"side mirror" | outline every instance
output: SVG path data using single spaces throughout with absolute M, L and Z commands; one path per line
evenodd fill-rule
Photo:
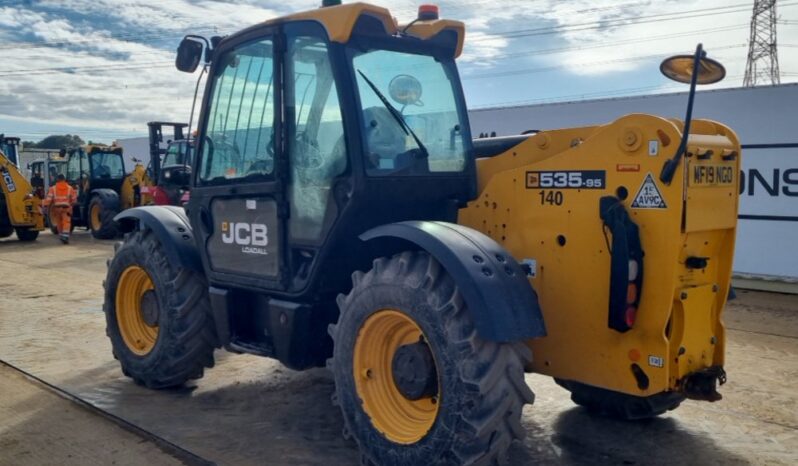
M 394 77 L 389 84 L 389 94 L 394 101 L 405 106 L 410 105 L 421 105 L 422 85 L 415 77 L 405 74 L 401 74 Z
M 195 39 L 191 36 L 186 36 L 180 43 L 177 50 L 175 65 L 178 70 L 183 72 L 192 73 L 197 69 L 202 58 L 203 44 Z

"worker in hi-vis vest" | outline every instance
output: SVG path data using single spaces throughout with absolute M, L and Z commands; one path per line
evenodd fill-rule
M 72 211 L 72 206 L 76 203 L 77 197 L 76 193 L 73 187 L 68 184 L 63 174 L 59 174 L 55 185 L 51 187 L 43 203 L 45 207 L 49 207 L 50 217 L 50 221 L 55 223 L 60 239 L 64 244 L 68 244 L 71 229 Z

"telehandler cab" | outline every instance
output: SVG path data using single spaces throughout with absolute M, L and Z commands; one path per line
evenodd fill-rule
M 141 163 L 137 163 L 131 173 L 126 172 L 122 147 L 116 145 L 90 144 L 66 151 L 66 178 L 77 190 L 77 202 L 73 207 L 72 225 L 85 227 L 89 229 L 94 237 L 100 239 L 110 239 L 118 236 L 118 226 L 114 220 L 114 216 L 126 209 L 147 204 L 151 201 L 147 193 L 142 193 L 142 188 L 153 184 Z
M 362 3 L 326 7 L 270 20 L 223 38 L 186 37 L 177 49 L 177 69 L 192 72 L 201 65 L 209 74 L 200 112 L 190 199 L 186 209 L 164 206 L 130 209 L 115 217 L 127 235 L 108 264 L 104 309 L 113 352 L 128 377 L 150 388 L 171 387 L 199 377 L 214 363 L 214 348 L 275 358 L 296 370 L 327 364 L 335 378 L 334 402 L 341 407 L 346 433 L 358 443 L 364 463 L 384 465 L 494 464 L 503 460 L 512 441 L 522 437 L 521 410 L 535 398 L 524 380 L 524 372 L 547 374 L 572 393 L 572 400 L 595 411 L 627 419 L 649 418 L 675 408 L 686 398 L 717 400 L 716 382 L 724 382 L 724 329 L 720 318 L 729 287 L 737 208 L 740 145 L 733 131 L 719 123 L 630 114 L 610 124 L 472 141 L 456 60 L 463 47 L 464 24 L 439 18 L 436 7 L 421 6 L 417 20 L 399 26 L 387 9 Z M 695 85 L 722 77 L 722 66 L 700 54 L 662 64 L 679 79 L 692 76 L 690 109 Z
M 10 237 L 15 231 L 19 241 L 32 241 L 36 239 L 40 231 L 44 229 L 44 221 L 40 211 L 41 199 L 34 195 L 34 189 L 20 171 L 18 165 L 19 161 L 18 157 L 19 139 L 5 136 L 0 133 L 0 238 Z

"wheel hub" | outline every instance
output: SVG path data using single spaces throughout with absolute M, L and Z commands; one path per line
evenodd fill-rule
M 156 294 L 155 294 L 154 290 L 146 290 L 142 296 L 140 306 L 142 318 L 146 325 L 153 327 L 158 326 L 160 312 Z
M 406 314 L 394 309 L 381 309 L 370 315 L 358 330 L 353 355 L 353 373 L 357 394 L 362 403 L 363 410 L 375 428 L 390 441 L 403 445 L 411 445 L 425 437 L 433 427 L 438 414 L 441 397 L 440 391 L 424 397 L 429 391 L 427 387 L 430 371 L 426 364 L 435 365 L 433 354 L 428 360 L 424 355 L 424 348 L 413 348 L 414 344 L 422 342 L 426 347 L 426 339 L 418 324 Z M 416 363 L 424 367 L 419 376 L 413 376 L 406 367 L 413 366 L 407 362 L 412 354 Z M 405 389 L 403 394 L 397 384 L 397 378 Z M 422 382 L 410 383 L 403 380 L 413 381 L 417 378 Z M 410 348 L 399 351 L 404 345 Z M 424 387 L 412 390 L 415 385 Z M 409 399 L 408 394 L 419 399 Z M 396 352 L 406 353 L 397 357 Z M 399 370 L 393 370 L 395 364 Z M 433 368 L 433 375 L 438 371 Z
M 437 381 L 437 375 L 434 361 L 429 345 L 425 341 L 421 340 L 417 342 L 400 346 L 396 351 L 392 360 L 392 371 L 394 383 L 399 392 L 407 399 L 413 401 L 432 397 L 438 392 Z
M 137 356 L 146 356 L 155 346 L 159 335 L 158 318 L 159 310 L 152 280 L 145 270 L 137 265 L 129 265 L 121 274 L 116 285 L 115 310 L 118 331 L 128 349 Z

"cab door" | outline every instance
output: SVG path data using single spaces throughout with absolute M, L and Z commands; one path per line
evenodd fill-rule
M 254 289 L 281 289 L 286 272 L 283 247 L 287 212 L 283 183 L 284 173 L 282 147 L 282 87 L 279 38 L 271 28 L 261 27 L 221 43 L 216 50 L 205 94 L 193 174 L 194 180 L 188 210 L 202 254 L 205 270 L 212 284 L 241 286 Z

